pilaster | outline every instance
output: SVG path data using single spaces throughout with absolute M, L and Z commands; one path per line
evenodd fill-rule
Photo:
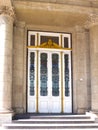
M 8 122 L 11 121 L 12 113 L 12 100 L 11 102 L 12 98 L 12 61 L 13 53 L 12 55 L 13 45 L 13 27 L 14 15 L 15 17 L 14 12 L 12 8 L 7 6 L 0 6 L 0 60 L 1 58 L 0 63 L 0 123 L 4 122 Z
M 76 26 L 74 29 L 75 35 L 75 51 L 74 53 L 75 61 L 72 62 L 76 62 L 74 64 L 75 69 L 76 68 L 73 73 L 73 77 L 75 77 L 75 81 L 73 82 L 75 82 L 74 87 L 75 85 L 74 92 L 74 98 L 77 100 L 73 102 L 76 102 L 75 105 L 76 103 L 75 108 L 77 105 L 77 113 L 85 113 L 85 110 L 86 112 L 89 108 L 88 107 L 88 83 L 87 85 L 88 80 L 87 73 L 88 75 L 87 66 L 88 52 L 87 48 L 88 42 L 87 40 L 88 36 L 88 31 L 84 28 L 80 26 Z
M 92 111 L 97 113 L 98 111 L 98 15 L 92 14 L 89 16 L 89 18 L 87 22 L 87 26 L 85 26 L 89 28 L 90 38 L 90 63 L 91 79 L 91 109 Z
M 22 113 L 26 112 L 26 79 L 25 81 L 26 77 L 26 68 L 27 70 L 26 65 L 26 44 L 27 38 L 26 40 L 27 33 L 26 35 L 27 30 L 25 29 L 26 25 L 25 23 L 26 22 L 20 21 L 16 23 L 15 22 L 14 31 L 14 39 L 13 52 L 14 50 L 13 57 L 13 96 L 12 100 L 13 104 L 13 109 L 15 113 Z

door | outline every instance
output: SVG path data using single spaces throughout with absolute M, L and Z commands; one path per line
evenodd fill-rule
M 71 77 L 71 53 L 68 51 L 64 52 L 66 51 L 59 52 L 61 51 L 44 51 L 38 50 L 40 51 L 35 51 L 31 49 L 28 53 L 28 108 L 27 108 L 29 113 L 30 112 L 37 113 L 35 112 L 44 113 L 62 113 L 60 112 L 67 113 L 71 113 L 72 111 L 72 96 Z
M 38 90 L 38 111 L 42 113 L 60 113 L 61 111 L 61 81 L 60 83 L 61 79 L 60 80 L 61 76 L 61 72 L 60 67 L 61 69 L 60 53 L 56 52 L 39 52 L 39 78 L 37 79 L 39 79 L 38 83 L 39 81 Z

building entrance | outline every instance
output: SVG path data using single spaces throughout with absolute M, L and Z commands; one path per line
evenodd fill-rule
M 28 112 L 37 113 L 62 113 L 72 113 L 72 94 L 71 75 L 71 55 L 70 38 L 70 34 L 62 34 L 62 38 L 60 34 L 56 33 L 35 32 L 33 32 L 31 31 L 27 33 L 29 34 L 28 39 L 28 86 L 27 106 L 27 110 Z M 59 42 L 61 41 L 64 43 L 63 44 Z M 37 41 L 38 43 L 35 42 Z M 66 46 L 67 44 L 67 48 Z

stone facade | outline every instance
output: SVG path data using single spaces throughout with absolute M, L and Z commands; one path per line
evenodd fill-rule
M 72 64 L 73 80 L 72 78 L 73 86 L 73 113 L 84 113 L 87 111 L 92 111 L 96 113 L 98 112 L 98 79 L 97 81 L 98 75 L 98 46 L 97 44 L 98 40 L 97 36 L 98 32 L 98 9 L 95 7 L 98 7 L 98 1 L 88 0 L 84 3 L 82 0 L 68 1 L 60 0 L 39 1 L 29 0 L 28 2 L 25 0 L 24 1 L 20 0 L 13 0 L 12 3 L 7 3 L 8 7 L 3 0 L 1 0 L 0 13 L 0 34 L 2 38 L 0 40 L 0 59 L 1 57 L 0 66 L 1 66 L 0 71 L 0 115 L 6 117 L 6 121 L 11 121 L 12 111 L 16 113 L 26 113 L 27 103 L 27 47 L 26 49 L 27 43 L 27 31 L 30 30 L 56 32 L 66 32 L 72 34 Z M 14 11 L 13 9 L 14 6 Z M 15 16 L 16 13 L 16 18 Z

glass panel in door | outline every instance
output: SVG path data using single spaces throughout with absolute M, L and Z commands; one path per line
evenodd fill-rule
M 64 113 L 71 113 L 72 111 L 72 89 L 71 85 L 72 87 L 71 82 L 71 53 L 67 52 L 65 53 L 63 53 L 63 91 L 64 89 L 63 93 L 64 101 L 63 99 Z
M 61 79 L 61 66 L 60 53 L 59 53 L 55 52 L 57 53 L 53 53 L 51 54 L 51 58 L 52 62 L 51 60 L 52 66 L 51 64 L 52 71 L 51 69 L 52 73 L 51 77 L 52 79 L 51 78 L 52 81 L 52 86 L 51 84 L 52 88 L 51 103 L 52 108 L 51 111 L 53 113 L 60 113 L 61 111 L 61 81 L 60 83 Z
M 30 51 L 29 50 L 28 57 L 28 100 L 27 104 L 28 102 L 28 107 L 27 108 L 28 112 L 36 112 L 36 52 Z

